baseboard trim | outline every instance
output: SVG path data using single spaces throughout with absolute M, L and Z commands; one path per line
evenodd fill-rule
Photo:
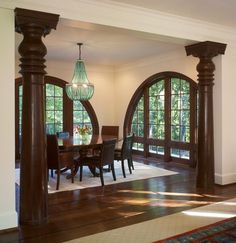
M 3 234 L 9 233 L 16 232 L 19 230 L 18 226 L 16 227 L 6 229 L 0 230 L 0 235 Z
M 10 212 L 0 213 L 0 231 L 4 230 L 8 230 L 9 228 L 9 230 L 13 228 L 17 228 L 18 226 L 18 217 L 16 211 L 8 211 Z
M 224 185 L 236 183 L 236 173 L 230 173 L 221 175 L 223 174 L 221 174 L 215 173 L 215 183 L 219 185 Z

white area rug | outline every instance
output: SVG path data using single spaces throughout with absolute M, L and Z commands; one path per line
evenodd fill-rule
M 107 185 L 119 183 L 132 181 L 150 178 L 171 175 L 178 174 L 177 172 L 171 171 L 164 169 L 136 162 L 134 162 L 134 166 L 135 170 L 132 171 L 132 174 L 130 174 L 128 168 L 127 163 L 125 160 L 126 170 L 126 178 L 123 177 L 121 166 L 121 162 L 115 161 L 116 182 L 114 181 L 111 172 L 104 172 L 104 181 L 105 185 Z M 71 180 L 66 179 L 66 176 L 70 173 L 69 171 L 61 174 L 59 190 L 56 190 L 56 180 L 57 178 L 55 174 L 52 179 L 50 176 L 48 188 L 49 193 L 52 193 L 62 191 L 71 190 L 82 189 L 90 187 L 94 187 L 101 186 L 100 177 L 93 177 L 87 166 L 83 166 L 83 178 L 81 183 L 79 180 L 79 171 L 74 178 L 74 183 L 71 183 Z M 19 184 L 20 178 L 20 169 L 16 169 L 16 183 Z

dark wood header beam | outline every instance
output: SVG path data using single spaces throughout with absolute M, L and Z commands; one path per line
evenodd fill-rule
M 44 118 L 44 89 L 45 61 L 44 57 L 48 51 L 42 41 L 42 36 L 49 34 L 51 29 L 55 29 L 60 15 L 51 14 L 42 12 L 16 8 L 15 13 L 16 32 L 21 33 L 24 37 L 20 45 L 18 50 L 21 56 L 20 72 L 23 77 L 23 91 L 22 134 L 21 168 L 20 181 L 20 224 L 40 224 L 47 221 L 47 197 L 48 193 L 47 186 L 47 174 L 46 151 L 46 139 Z
M 198 152 L 197 175 L 197 187 L 202 188 L 208 189 L 212 189 L 214 185 L 214 140 L 213 117 L 213 96 L 214 74 L 215 66 L 212 60 L 212 58 L 220 54 L 225 54 L 226 44 L 219 43 L 208 41 L 204 42 L 191 45 L 185 47 L 187 55 L 192 55 L 199 58 L 200 60 L 197 66 L 199 86 L 199 108 L 198 131 Z

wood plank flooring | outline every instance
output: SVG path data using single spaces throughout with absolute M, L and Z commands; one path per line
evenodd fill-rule
M 100 232 L 137 223 L 188 209 L 231 198 L 236 197 L 236 184 L 224 186 L 215 186 L 214 191 L 204 191 L 195 188 L 195 170 L 191 168 L 173 163 L 165 163 L 147 160 L 139 160 L 140 162 L 179 172 L 179 174 L 175 175 L 117 184 L 111 185 L 107 185 L 103 188 L 99 187 L 73 191 L 55 193 L 49 195 L 49 215 L 47 224 L 38 226 L 20 226 L 18 230 L 14 231 L 0 233 L 0 242 L 35 242 L 50 242 L 57 243 Z M 138 162 L 138 158 L 134 159 Z M 18 197 L 18 189 L 16 192 Z M 18 207 L 18 200 L 17 201 L 17 209 Z

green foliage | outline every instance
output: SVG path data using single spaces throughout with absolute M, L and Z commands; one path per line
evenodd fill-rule
M 23 94 L 23 86 L 21 84 L 19 87 L 19 96 L 22 96 Z
M 46 96 L 54 96 L 54 85 L 52 84 L 46 84 Z
M 91 120 L 87 112 L 81 102 L 77 100 L 78 101 L 73 101 L 73 124 L 74 128 L 78 127 L 76 126 L 83 127 L 87 126 L 89 129 L 89 134 L 92 134 L 92 125 Z
M 135 110 L 132 120 L 131 132 L 135 134 L 136 136 L 143 137 L 144 135 L 144 97 L 142 96 L 139 101 Z

